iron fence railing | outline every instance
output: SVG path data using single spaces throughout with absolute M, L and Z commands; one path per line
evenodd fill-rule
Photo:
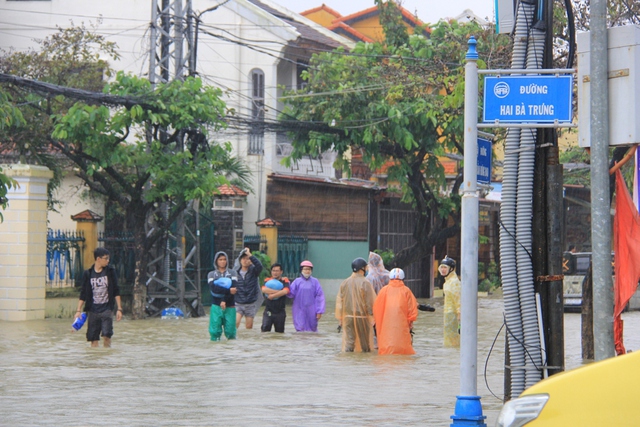
M 134 247 L 134 238 L 132 233 L 116 231 L 107 231 L 99 233 L 98 240 L 110 253 L 110 263 L 116 270 L 118 277 L 118 282 L 120 287 L 132 286 L 135 280 L 135 265 L 136 261 Z
M 283 266 L 284 276 L 288 277 L 292 280 L 299 275 L 299 266 L 301 262 L 307 258 L 308 239 L 306 237 L 294 236 L 278 236 L 278 261 Z
M 80 280 L 83 271 L 82 252 L 85 240 L 83 233 L 78 231 L 66 231 L 49 229 L 47 235 L 46 268 L 46 287 L 51 288 L 70 287 L 75 286 L 76 282 Z

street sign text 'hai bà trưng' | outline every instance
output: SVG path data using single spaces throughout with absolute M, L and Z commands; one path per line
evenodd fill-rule
M 486 123 L 496 122 L 515 123 L 570 123 L 573 117 L 572 110 L 572 98 L 573 76 L 569 75 L 530 76 L 526 75 L 510 76 L 485 76 L 483 120 Z

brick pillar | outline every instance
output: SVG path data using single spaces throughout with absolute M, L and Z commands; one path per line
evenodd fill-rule
M 2 165 L 3 173 L 17 181 L 20 188 L 10 190 L 8 194 L 9 206 L 3 213 L 5 222 L 0 223 L 0 320 L 17 321 L 44 319 L 45 315 L 46 254 L 47 234 L 47 184 L 53 176 L 52 171 L 42 166 L 15 164 L 13 165 Z

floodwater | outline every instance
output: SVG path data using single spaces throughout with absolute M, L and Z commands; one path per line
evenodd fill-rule
M 71 332 L 71 319 L 52 319 L 24 322 L 0 322 L 0 426 L 309 426 L 449 426 L 459 388 L 459 350 L 442 348 L 442 299 L 424 301 L 436 307 L 436 313 L 421 312 L 414 327 L 416 356 L 378 356 L 374 354 L 340 354 L 341 340 L 333 314 L 333 303 L 329 302 L 318 334 L 295 334 L 289 315 L 284 335 L 241 328 L 236 341 L 209 342 L 208 317 L 179 320 L 153 319 L 115 322 L 112 349 L 90 348 L 85 339 L 86 326 L 79 332 Z M 479 299 L 478 393 L 481 397 L 488 426 L 493 426 L 502 405 L 500 398 L 503 388 L 504 331 L 495 340 L 502 323 L 502 301 L 498 296 Z M 566 314 L 565 319 L 567 342 L 567 367 L 580 366 L 580 314 Z M 625 314 L 625 337 L 630 348 L 640 349 L 640 322 L 640 312 Z

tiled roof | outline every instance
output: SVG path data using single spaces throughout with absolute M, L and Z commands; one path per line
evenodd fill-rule
M 98 222 L 104 220 L 103 216 L 100 215 L 92 211 L 87 209 L 77 214 L 71 216 L 71 219 L 75 221 L 82 222 Z
M 217 188 L 219 192 L 216 196 L 240 196 L 244 197 L 248 196 L 248 193 L 238 187 L 234 185 L 231 185 L 225 184 Z
M 299 14 L 303 16 L 304 16 L 323 10 L 339 19 L 342 15 L 338 12 L 331 8 L 327 6 L 323 3 L 321 6 L 304 11 Z
M 323 34 L 310 26 L 295 20 L 293 17 L 283 13 L 257 0 L 248 0 L 248 1 L 281 20 L 294 27 L 300 34 L 300 38 L 306 41 L 308 41 L 321 44 L 331 48 L 337 48 L 343 46 L 341 43 Z
M 374 6 L 346 16 L 340 16 L 340 14 L 327 7 L 323 4 L 322 6 L 302 12 L 302 15 L 311 15 L 316 12 L 324 10 L 328 13 L 332 13 L 336 18 L 327 28 L 343 36 L 355 41 L 372 42 L 374 41 L 369 37 L 353 27 L 357 23 L 364 20 L 379 17 L 379 12 L 378 7 Z M 414 28 L 419 25 L 424 26 L 424 24 L 406 9 L 400 6 L 403 21 L 410 27 Z M 423 32 L 424 36 L 429 36 L 430 30 L 426 28 Z M 379 29 L 382 30 L 382 25 Z
M 268 217 L 256 222 L 257 227 L 258 226 L 263 227 L 270 227 L 281 226 L 281 223 L 269 217 Z
M 355 189 L 374 190 L 380 190 L 386 188 L 380 186 L 375 182 L 368 180 L 350 178 L 352 179 L 344 178 L 340 179 L 322 178 L 306 176 L 289 175 L 274 173 L 268 176 L 269 178 L 278 180 L 294 182 L 303 182 L 320 185 L 347 187 L 351 187 Z
M 328 28 L 328 29 L 355 41 L 361 41 L 373 44 L 374 40 L 361 33 L 343 22 L 337 22 Z

